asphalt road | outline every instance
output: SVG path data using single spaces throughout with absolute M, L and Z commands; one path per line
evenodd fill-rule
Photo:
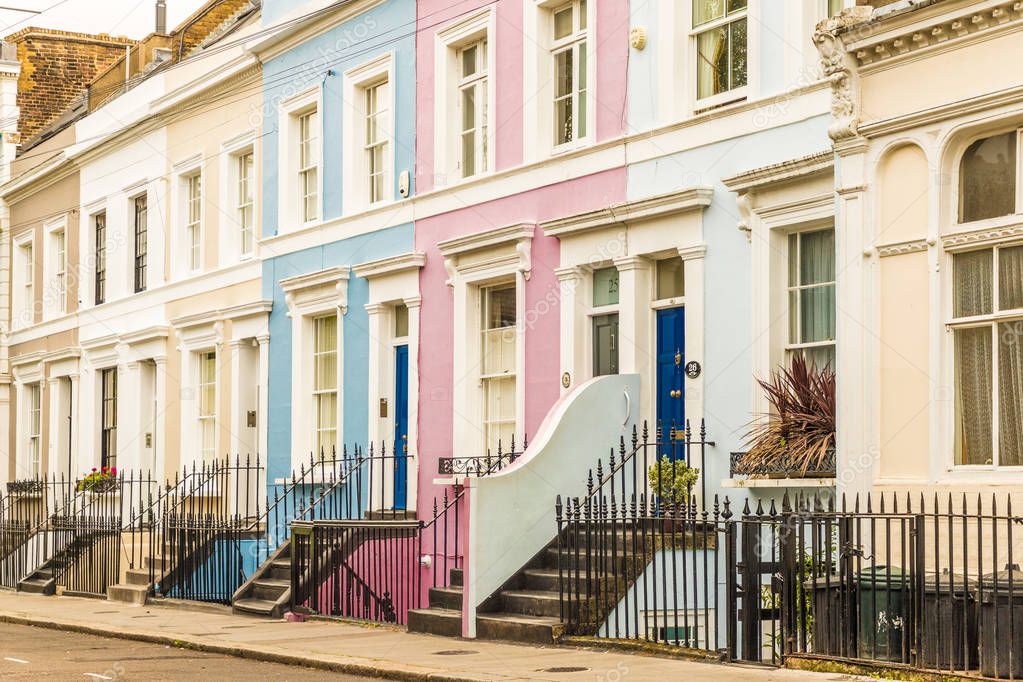
M 336 680 L 340 682 L 353 682 L 367 678 L 336 674 L 318 670 L 267 663 L 158 645 L 34 627 L 0 623 L 0 680 L 219 680 Z

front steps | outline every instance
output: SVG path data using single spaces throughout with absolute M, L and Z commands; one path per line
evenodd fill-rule
M 17 590 L 23 592 L 51 596 L 56 593 L 56 586 L 52 568 L 52 562 L 48 562 L 29 576 L 18 583 Z
M 550 555 L 544 552 L 539 567 L 528 567 L 515 576 L 506 588 L 502 590 L 478 612 L 476 620 L 476 634 L 479 639 L 513 641 L 533 644 L 548 645 L 556 643 L 563 632 L 557 588 L 558 580 L 557 563 L 552 569 L 548 564 Z M 462 633 L 462 589 L 463 574 L 461 569 L 451 569 L 450 574 L 450 586 L 446 588 L 430 588 L 429 593 L 429 608 L 408 611 L 408 631 L 459 638 Z M 556 563 L 556 549 L 553 558 Z
M 290 606 L 291 596 L 291 544 L 289 540 L 279 548 L 274 553 L 235 594 L 232 600 L 232 609 L 234 613 L 274 619 L 281 619 Z

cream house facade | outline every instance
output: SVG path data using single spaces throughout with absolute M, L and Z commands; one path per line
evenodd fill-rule
M 836 243 L 839 490 L 848 493 L 893 490 L 956 495 L 1018 489 L 1022 483 L 1023 346 L 1019 345 L 1023 328 L 1023 225 L 1021 221 L 1019 128 L 1023 123 L 1023 77 L 1004 66 L 1023 56 L 1023 8 L 1018 3 L 947 1 L 917 7 L 898 2 L 877 9 L 859 8 L 820 24 L 814 37 L 831 81 L 836 202 Z
M 62 475 L 77 479 L 93 467 L 107 466 L 148 473 L 154 481 L 173 477 L 176 471 L 231 454 L 252 455 L 265 451 L 257 435 L 265 422 L 266 352 L 269 305 L 260 298 L 258 164 L 261 93 L 259 64 L 235 39 L 259 30 L 260 12 L 249 8 L 233 18 L 232 43 L 222 46 L 214 35 L 186 59 L 131 82 L 124 93 L 81 115 L 45 145 L 55 148 L 52 162 L 32 164 L 0 190 L 19 218 L 19 230 L 12 232 L 11 258 L 25 261 L 12 269 L 12 329 L 9 336 L 14 398 L 11 414 L 9 479 Z

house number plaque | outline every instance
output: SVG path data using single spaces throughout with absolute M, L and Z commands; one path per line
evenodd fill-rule
M 696 361 L 691 361 L 685 364 L 685 373 L 687 377 L 691 379 L 695 379 L 699 377 L 702 372 L 702 368 L 700 363 Z

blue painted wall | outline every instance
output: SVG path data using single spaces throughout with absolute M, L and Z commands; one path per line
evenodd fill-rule
M 342 189 L 343 73 L 389 52 L 393 54 L 394 130 L 394 195 L 397 199 L 397 181 L 403 170 L 413 171 L 415 144 L 415 38 L 416 4 L 414 0 L 389 0 L 267 61 L 263 67 L 264 99 L 263 180 L 263 235 L 272 236 L 281 232 L 278 202 L 279 103 L 313 87 L 322 87 L 321 171 L 323 188 L 321 214 L 326 222 L 342 216 Z M 405 224 L 296 252 L 283 254 L 275 247 L 263 264 L 263 297 L 274 302 L 270 318 L 269 368 L 268 469 L 269 480 L 290 475 L 293 460 L 291 450 L 292 330 L 279 280 L 334 267 L 343 267 L 408 252 L 414 248 L 412 224 Z M 366 445 L 368 414 L 368 318 L 364 307 L 368 296 L 368 282 L 353 276 L 348 285 L 349 312 L 343 318 L 343 417 L 341 443 Z M 268 24 L 301 6 L 293 1 L 268 0 L 263 7 L 264 22 Z
M 351 265 L 413 251 L 413 228 L 410 223 L 268 259 L 263 263 L 262 296 L 273 303 L 270 320 L 268 412 L 268 473 L 270 481 L 291 474 L 292 385 L 292 321 L 287 315 L 288 310 L 279 280 L 334 267 Z M 368 301 L 368 282 L 353 275 L 348 284 L 348 311 L 343 318 L 343 381 L 342 385 L 343 423 L 339 441 L 350 446 L 354 444 L 366 446 L 368 435 L 368 363 L 369 347 L 368 316 L 364 306 Z
M 712 144 L 629 166 L 627 196 L 631 200 L 672 192 L 684 187 L 704 184 L 714 187 L 714 199 L 703 215 L 703 230 L 706 247 L 704 282 L 704 358 L 700 358 L 704 371 L 704 411 L 710 440 L 716 441 L 716 447 L 708 447 L 706 472 L 709 495 L 721 493 L 741 498 L 739 491 L 722 491 L 719 483 L 729 475 L 729 452 L 742 450 L 745 427 L 751 419 L 752 391 L 752 364 L 751 249 L 746 237 L 737 227 L 740 220 L 735 195 L 719 181 L 740 172 L 830 149 L 827 130 L 831 117 L 824 115 L 799 122 Z
M 323 188 L 321 214 L 327 221 L 342 215 L 342 152 L 343 72 L 373 60 L 386 52 L 392 52 L 394 61 L 394 168 L 392 174 L 395 198 L 399 175 L 406 170 L 414 177 L 415 137 L 415 38 L 416 6 L 414 0 L 389 0 L 268 61 L 263 66 L 264 101 L 263 146 L 263 233 L 268 236 L 276 234 L 280 228 L 278 207 L 279 103 L 313 87 L 322 87 L 322 180 Z M 272 0 L 264 5 L 263 14 L 265 24 L 291 10 L 294 5 L 283 0 Z

